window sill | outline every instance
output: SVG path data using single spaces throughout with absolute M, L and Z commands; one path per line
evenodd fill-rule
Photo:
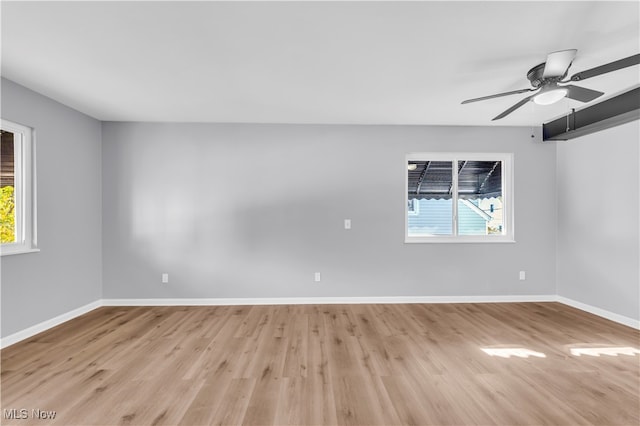
M 5 248 L 0 248 L 0 256 L 16 255 L 21 254 L 40 252 L 40 249 L 36 248 L 25 248 L 15 249 L 9 250 Z
M 504 243 L 516 243 L 515 239 L 511 238 L 480 239 L 466 238 L 430 238 L 417 238 L 405 239 L 405 244 L 420 244 L 461 243 L 465 244 L 472 243 L 482 244 L 489 243 L 487 244 Z

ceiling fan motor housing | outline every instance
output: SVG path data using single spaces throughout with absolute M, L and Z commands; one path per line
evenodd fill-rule
M 545 69 L 546 63 L 542 63 L 530 69 L 527 73 L 527 77 L 530 82 L 534 88 L 538 88 L 547 84 L 551 82 L 557 82 L 566 76 L 567 72 L 565 71 L 564 75 L 556 77 L 548 78 L 544 78 L 543 75 Z

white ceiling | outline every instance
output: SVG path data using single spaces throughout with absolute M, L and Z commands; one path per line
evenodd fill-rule
M 523 94 L 460 106 L 464 99 L 530 87 L 525 75 L 530 68 L 544 61 L 548 52 L 571 48 L 579 49 L 570 74 L 640 52 L 639 2 L 294 2 L 2 2 L 2 75 L 7 78 L 101 120 L 134 121 L 476 125 L 538 125 L 584 104 L 567 99 L 546 108 L 531 102 L 504 119 L 491 124 L 491 119 L 527 95 Z M 640 67 L 636 66 L 587 80 L 579 85 L 613 94 L 640 83 Z

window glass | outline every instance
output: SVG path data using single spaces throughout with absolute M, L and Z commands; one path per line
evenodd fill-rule
M 16 242 L 16 215 L 15 194 L 16 190 L 15 171 L 15 156 L 14 133 L 7 131 L 1 131 L 0 154 L 0 243 L 12 243 Z
M 409 188 L 408 198 L 418 206 L 416 214 L 411 214 L 408 219 L 408 236 L 452 235 L 452 199 L 451 195 L 452 185 L 452 161 L 419 161 L 408 163 L 417 165 L 414 171 L 409 170 Z M 408 165 L 408 168 L 414 167 Z
M 513 222 L 511 200 L 511 173 L 512 154 L 466 153 L 417 153 L 407 155 L 407 201 L 405 242 L 438 242 L 513 241 Z
M 477 161 L 459 160 L 457 165 L 458 171 L 458 235 L 485 235 L 502 234 L 503 227 L 502 214 L 502 161 Z

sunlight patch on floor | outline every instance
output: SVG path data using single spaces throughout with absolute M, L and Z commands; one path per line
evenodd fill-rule
M 512 356 L 522 358 L 527 358 L 531 356 L 541 358 L 546 358 L 546 355 L 543 353 L 520 347 L 514 347 L 510 348 L 480 348 L 482 351 L 491 356 L 495 356 L 505 358 L 509 358 Z
M 583 348 L 571 348 L 570 351 L 572 355 L 576 356 L 580 356 L 585 355 L 598 357 L 601 355 L 614 356 L 623 355 L 630 356 L 634 356 L 640 354 L 640 350 L 636 348 L 630 347 L 585 347 Z

